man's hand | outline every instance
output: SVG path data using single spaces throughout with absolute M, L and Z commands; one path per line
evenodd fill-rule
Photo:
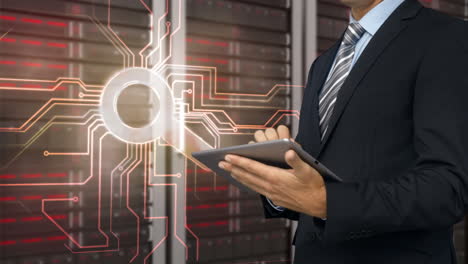
M 299 158 L 295 151 L 291 150 L 285 154 L 285 159 L 287 163 L 292 169 L 283 169 L 266 165 L 250 159 L 234 155 L 227 155 L 224 161 L 219 163 L 219 167 L 229 172 L 234 178 L 255 191 L 267 197 L 276 205 L 313 216 L 321 218 L 326 218 L 326 190 L 323 178 L 316 170 Z M 277 130 L 273 129 L 269 129 L 255 133 L 255 138 L 258 142 L 282 138 L 289 138 L 289 130 L 285 126 L 280 126 Z

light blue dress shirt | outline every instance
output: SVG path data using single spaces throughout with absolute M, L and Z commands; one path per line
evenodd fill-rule
M 350 23 L 359 23 L 365 30 L 365 32 L 356 44 L 354 56 L 352 62 L 351 67 L 353 67 L 365 48 L 376 33 L 388 18 L 405 0 L 384 0 L 372 9 L 363 17 L 358 21 L 354 19 L 350 12 Z M 268 199 L 267 200 L 273 208 L 279 211 L 283 211 L 284 208 L 276 205 Z M 336 62 L 336 57 L 333 65 L 328 75 L 327 81 L 330 77 Z
M 388 18 L 405 0 L 384 0 L 372 9 L 363 17 L 358 21 L 354 19 L 351 12 L 349 18 L 350 23 L 358 23 L 366 30 L 362 36 L 356 44 L 354 57 L 352 61 L 351 67 L 353 67 L 365 48 L 376 33 Z M 331 70 L 326 80 L 330 77 L 333 70 Z M 332 69 L 334 68 L 336 61 L 335 59 Z

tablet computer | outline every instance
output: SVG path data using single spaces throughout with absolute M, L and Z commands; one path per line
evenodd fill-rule
M 282 168 L 290 168 L 287 164 L 284 158 L 286 152 L 291 149 L 295 151 L 303 161 L 307 163 L 318 171 L 323 176 L 325 181 L 330 181 L 341 182 L 342 180 L 312 156 L 302 149 L 300 145 L 289 139 L 282 139 L 278 140 L 268 141 L 263 142 L 229 147 L 218 149 L 207 150 L 198 152 L 193 152 L 192 156 L 214 172 L 223 177 L 243 191 L 254 192 L 230 176 L 230 173 L 223 170 L 218 167 L 218 163 L 224 160 L 224 157 L 228 154 L 232 154 L 248 158 L 270 165 Z

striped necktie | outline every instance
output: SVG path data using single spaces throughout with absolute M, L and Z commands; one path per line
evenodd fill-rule
M 356 44 L 365 32 L 365 30 L 359 23 L 351 23 L 348 27 L 345 33 L 339 49 L 336 56 L 335 63 L 330 76 L 323 86 L 319 96 L 319 109 L 321 140 L 326 135 L 329 123 L 336 101 L 338 93 L 343 84 L 351 71 L 351 67 L 355 51 Z

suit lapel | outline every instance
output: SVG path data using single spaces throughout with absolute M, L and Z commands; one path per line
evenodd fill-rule
M 422 6 L 414 0 L 406 0 L 387 20 L 377 32 L 368 44 L 352 69 L 348 77 L 341 88 L 338 94 L 337 99 L 328 127 L 327 133 L 322 141 L 321 147 L 317 154 L 318 157 L 323 150 L 330 137 L 333 133 L 335 127 L 354 92 L 360 82 L 370 69 L 376 60 L 383 51 L 397 35 L 407 27 L 407 18 L 414 17 Z

